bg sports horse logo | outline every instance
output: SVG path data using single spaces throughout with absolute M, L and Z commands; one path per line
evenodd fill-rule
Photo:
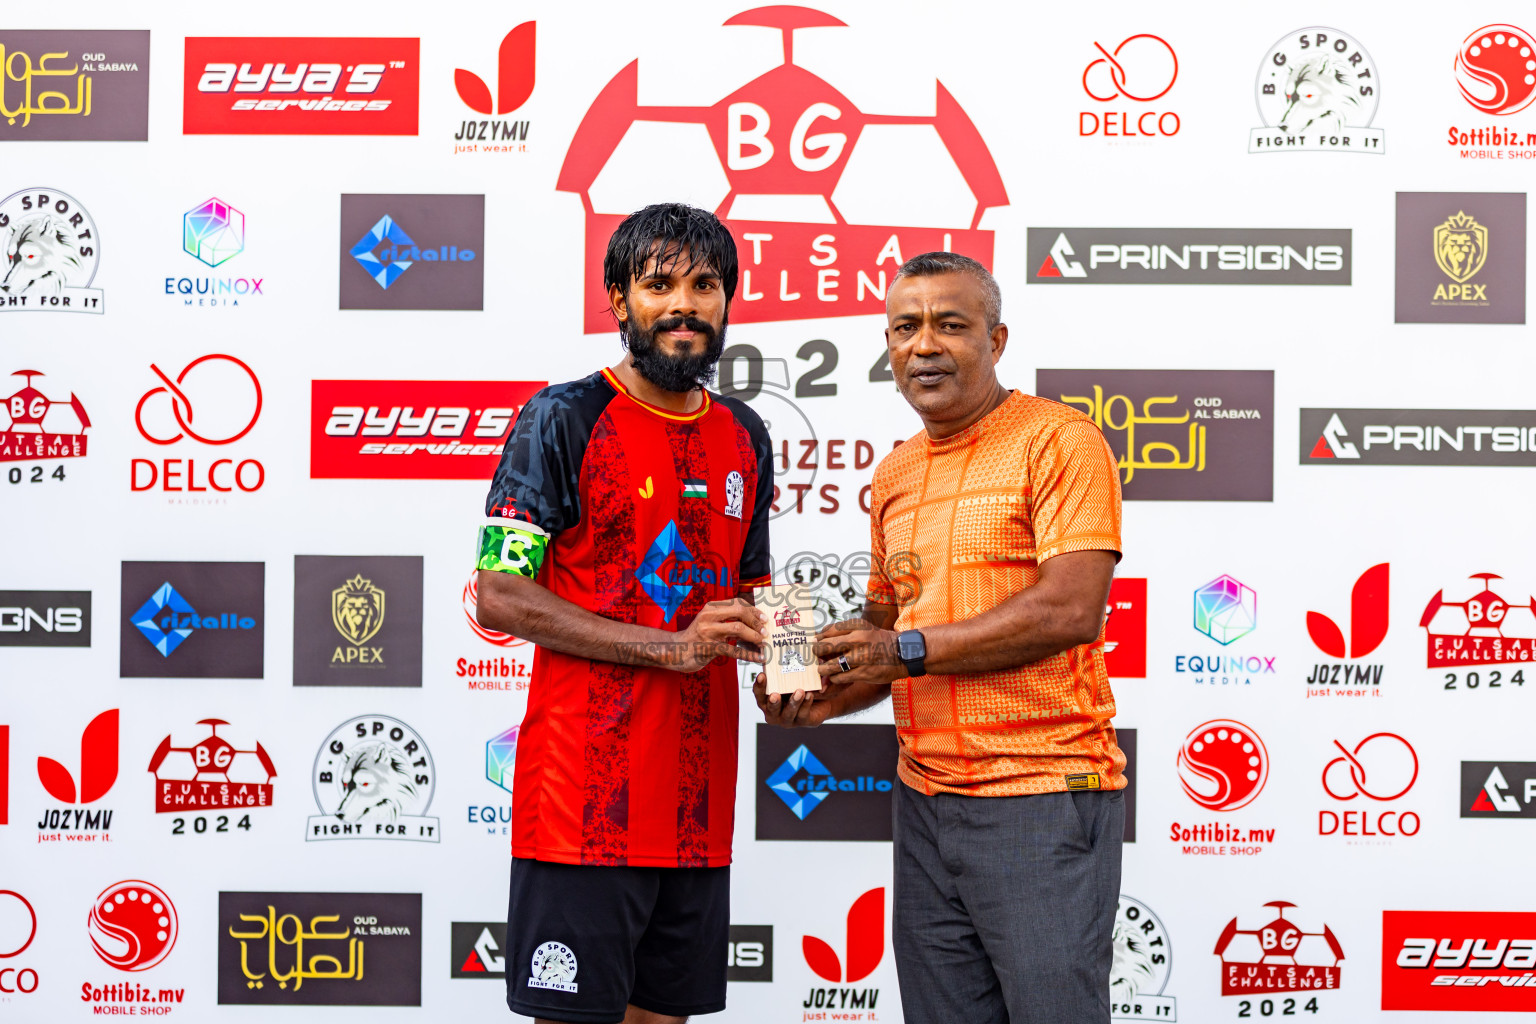
M 992 265 L 993 233 L 977 228 L 985 211 L 1009 203 L 998 169 L 975 126 L 942 84 L 937 82 L 934 114 L 907 116 L 865 114 L 828 82 L 793 63 L 794 32 L 811 27 L 845 27 L 844 21 L 806 7 L 769 5 L 728 18 L 724 25 L 774 28 L 783 34 L 784 63 L 706 107 L 638 105 L 638 60 L 619 71 L 593 102 L 567 152 L 556 189 L 580 194 L 587 216 L 583 330 L 594 334 L 611 328 L 601 276 L 602 254 L 614 229 L 630 212 L 658 199 L 683 200 L 714 211 L 731 229 L 741 254 L 741 283 L 731 316 L 738 323 L 882 313 L 886 289 L 904 258 L 926 250 L 954 250 Z M 925 187 L 914 191 L 905 182 L 920 167 Z M 658 163 L 656 152 L 681 153 L 686 159 Z

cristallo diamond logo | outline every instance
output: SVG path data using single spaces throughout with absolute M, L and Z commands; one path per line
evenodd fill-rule
M 825 766 L 803 743 L 792 753 L 766 781 L 768 786 L 801 821 L 819 806 L 835 789 L 836 780 Z M 797 788 L 797 782 L 804 782 L 804 788 Z M 830 787 L 824 784 L 832 782 Z
M 479 310 L 483 309 L 484 194 L 345 194 L 341 196 L 340 236 L 339 309 L 433 310 Z
M 1253 631 L 1257 626 L 1256 592 L 1231 576 L 1224 575 L 1199 588 L 1194 594 L 1194 626 L 1198 631 L 1225 646 Z
M 183 247 L 185 252 L 211 267 L 216 267 L 245 250 L 245 218 L 243 213 L 219 198 L 210 198 L 185 214 L 183 218 Z
M 196 629 L 197 612 L 167 581 L 132 616 L 133 623 L 162 656 L 169 657 Z
M 350 253 L 378 284 L 382 288 L 387 289 L 412 265 L 412 261 L 397 259 L 400 247 L 415 246 L 412 240 L 387 213 L 351 248 Z M 382 249 L 384 243 L 389 243 L 391 248 L 387 250 Z M 384 262 L 380 255 L 382 251 L 389 262 Z
M 645 592 L 664 612 L 665 621 L 670 623 L 680 606 L 687 598 L 692 588 L 691 583 L 672 583 L 663 574 L 667 563 L 674 561 L 691 563 L 694 557 L 685 544 L 675 523 L 670 521 L 653 542 L 634 574 Z

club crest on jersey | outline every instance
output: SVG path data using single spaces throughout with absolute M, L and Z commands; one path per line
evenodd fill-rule
M 724 514 L 741 520 L 744 494 L 744 479 L 740 472 L 733 470 L 727 475 L 725 484 L 726 500 L 724 508 Z
M 681 497 L 686 498 L 696 498 L 707 499 L 708 495 L 707 481 L 699 479 L 684 479 L 682 483 Z

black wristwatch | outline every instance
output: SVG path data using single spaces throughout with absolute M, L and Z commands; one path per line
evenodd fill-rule
M 901 632 L 897 637 L 897 652 L 910 677 L 915 678 L 926 675 L 925 665 L 926 649 L 925 639 L 920 631 L 914 629 Z

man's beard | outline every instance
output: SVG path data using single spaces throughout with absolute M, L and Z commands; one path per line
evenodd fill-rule
M 633 327 L 625 332 L 625 337 L 636 371 L 650 383 L 667 391 L 684 393 L 713 384 L 718 363 L 724 348 L 726 326 L 723 322 L 718 333 L 705 321 L 691 317 L 670 317 L 655 321 L 648 329 Z M 663 350 L 657 339 L 659 334 L 678 329 L 692 330 L 706 339 L 702 353 L 695 354 L 691 352 L 672 355 Z

